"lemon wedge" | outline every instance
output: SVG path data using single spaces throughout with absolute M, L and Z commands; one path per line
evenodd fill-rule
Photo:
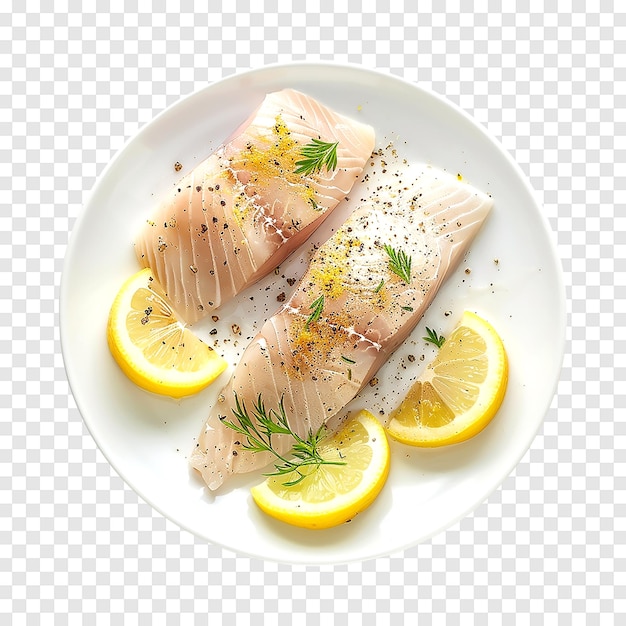
M 225 360 L 195 335 L 176 317 L 162 288 L 153 276 L 150 269 L 146 268 L 131 276 L 120 289 L 110 311 L 107 328 L 107 340 L 111 353 L 122 370 L 137 385 L 154 393 L 179 398 L 196 393 L 208 385 L 222 373 L 227 365 Z
M 386 428 L 388 434 L 401 442 L 415 446 L 430 447 L 441 446 L 465 441 L 479 432 L 490 422 L 498 410 L 504 397 L 508 380 L 508 361 L 501 338 L 490 324 L 475 314 L 466 310 L 457 326 L 443 344 L 437 355 L 413 385 L 400 405 L 391 415 Z
M 279 476 L 270 476 L 261 484 L 251 489 L 252 496 L 257 505 L 268 515 L 292 525 L 313 529 L 329 528 L 347 522 L 370 505 L 384 486 L 389 472 L 390 457 L 389 446 L 384 430 L 376 418 L 369 411 L 362 410 L 349 418 L 338 432 L 328 437 L 319 444 L 318 450 L 324 459 L 346 463 L 342 465 L 309 466 L 307 476 L 295 485 L 288 486 L 284 484 L 297 479 L 296 472 Z

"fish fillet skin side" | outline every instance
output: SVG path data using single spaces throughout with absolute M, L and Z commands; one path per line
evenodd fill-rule
M 135 238 L 135 251 L 141 265 L 152 269 L 180 317 L 187 323 L 196 322 L 267 274 L 302 244 L 347 195 L 359 177 L 374 147 L 374 131 L 372 127 L 338 114 L 311 97 L 290 88 L 268 94 L 254 113 L 210 156 L 184 177 L 154 211 Z M 301 149 L 314 139 L 337 144 L 337 166 L 331 171 L 324 169 L 308 174 L 296 174 L 297 162 L 303 159 Z
M 275 459 L 269 452 L 256 453 L 243 449 L 243 437 L 221 422 L 226 419 L 232 422 L 236 396 L 251 411 L 260 394 L 267 409 L 277 408 L 282 399 L 291 429 L 303 438 L 333 418 L 340 419 L 342 410 L 370 380 L 419 322 L 442 284 L 458 264 L 481 227 L 493 204 L 490 197 L 455 177 L 427 165 L 411 164 L 403 172 L 401 180 L 382 188 L 352 212 L 349 218 L 315 253 L 306 272 L 289 299 L 262 327 L 245 351 L 207 419 L 190 458 L 191 465 L 199 471 L 210 490 L 216 490 L 230 475 L 261 469 Z M 403 253 L 412 260 L 409 283 L 392 270 L 390 250 Z M 294 440 L 288 434 L 272 437 L 274 448 L 282 454 L 288 452 Z M 317 318 L 314 303 L 323 297 L 323 306 Z

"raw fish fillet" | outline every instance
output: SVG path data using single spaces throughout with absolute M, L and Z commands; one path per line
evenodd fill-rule
M 229 475 L 260 469 L 275 459 L 268 452 L 254 453 L 243 449 L 241 435 L 221 423 L 224 418 L 232 422 L 236 395 L 251 411 L 260 394 L 267 410 L 278 407 L 282 397 L 291 429 L 304 438 L 334 417 L 343 418 L 341 411 L 373 376 L 417 324 L 442 284 L 464 255 L 493 205 L 491 198 L 454 177 L 426 165 L 416 164 L 407 167 L 400 180 L 381 189 L 354 212 L 334 235 L 317 250 L 306 272 L 288 301 L 263 326 L 246 350 L 203 427 L 190 462 L 201 474 L 210 489 L 217 489 Z M 390 269 L 390 256 L 384 246 L 403 252 L 412 259 L 409 284 Z M 272 439 L 280 453 L 288 452 L 293 442 L 291 436 L 279 435 Z M 316 311 L 323 295 L 323 306 L 317 320 Z
M 197 321 L 278 266 L 287 256 L 303 243 L 350 191 L 374 147 L 374 132 L 371 127 L 338 114 L 306 95 L 290 89 L 268 94 L 258 109 L 220 148 L 181 180 L 173 191 L 160 205 L 137 236 L 135 243 L 136 254 L 141 264 L 152 269 L 180 316 L 189 324 Z M 337 166 L 332 172 L 325 169 L 309 175 L 296 174 L 296 163 L 304 158 L 300 150 L 314 139 L 337 143 Z

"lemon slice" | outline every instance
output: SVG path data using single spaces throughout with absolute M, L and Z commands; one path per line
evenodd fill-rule
M 352 416 L 340 430 L 320 443 L 318 449 L 323 459 L 344 462 L 344 465 L 322 465 L 315 467 L 309 466 L 310 472 L 303 480 L 292 486 L 285 486 L 286 482 L 295 480 L 298 476 L 296 472 L 279 476 L 270 476 L 261 484 L 251 489 L 253 499 L 262 510 L 271 516 L 292 525 L 313 529 L 327 528 L 347 522 L 370 505 L 382 489 L 388 476 L 390 457 L 388 441 L 382 426 L 372 414 L 364 410 Z
M 225 360 L 196 336 L 176 317 L 162 288 L 153 276 L 150 269 L 146 268 L 129 278 L 121 288 L 112 304 L 107 327 L 107 338 L 110 351 L 124 373 L 137 385 L 151 392 L 178 398 L 194 394 L 208 385 L 223 372 L 227 365 Z
M 414 446 L 433 447 L 456 443 L 466 440 L 480 432 L 492 419 L 501 405 L 508 383 L 508 365 L 506 353 L 500 337 L 489 322 L 466 310 L 457 326 L 443 344 L 436 357 L 413 385 L 400 405 L 391 415 L 386 427 L 388 434 L 400 441 Z

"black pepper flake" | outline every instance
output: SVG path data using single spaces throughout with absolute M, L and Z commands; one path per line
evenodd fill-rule
M 212 221 L 213 223 L 217 223 L 218 222 L 218 218 L 214 216 L 212 219 Z
M 196 187 L 196 191 L 200 192 L 202 189 L 203 188 L 199 185 L 197 186 Z

